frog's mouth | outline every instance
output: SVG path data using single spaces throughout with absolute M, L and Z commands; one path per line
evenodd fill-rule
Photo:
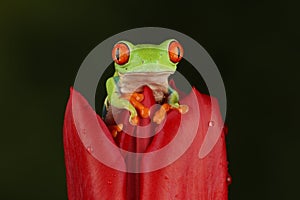
M 172 73 L 173 75 L 174 71 L 163 71 L 161 72 L 136 72 L 124 73 L 126 74 L 119 73 L 120 80 L 119 81 L 119 86 L 121 93 L 125 93 L 142 92 L 143 88 L 145 85 L 149 86 L 152 90 L 154 94 L 156 102 L 161 101 L 165 94 L 167 94 L 169 85 L 168 84 L 168 78 Z

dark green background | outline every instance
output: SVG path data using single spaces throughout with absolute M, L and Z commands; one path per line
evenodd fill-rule
M 298 85 L 299 73 L 300 36 L 299 21 L 299 4 L 291 1 L 274 1 L 270 0 L 254 1 L 203 1 L 193 4 L 186 1 L 165 3 L 161 1 L 156 2 L 152 1 L 140 2 L 126 1 L 96 2 L 32 1 L 0 1 L 0 81 L 1 94 L 0 103 L 1 107 L 0 180 L 0 199 L 67 199 L 62 139 L 62 128 L 64 111 L 70 87 L 83 60 L 93 48 L 108 37 L 128 29 L 145 26 L 156 26 L 170 28 L 188 35 L 200 43 L 210 54 L 216 63 L 223 77 L 228 97 L 227 123 L 229 127 L 227 142 L 230 172 L 233 178 L 233 183 L 230 187 L 230 199 L 238 200 L 269 199 L 296 199 L 299 194 L 299 160 L 300 132 L 298 127 L 300 94 Z

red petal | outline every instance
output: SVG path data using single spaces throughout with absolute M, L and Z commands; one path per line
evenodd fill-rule
M 79 93 L 72 89 L 71 90 L 71 94 L 66 108 L 64 126 L 64 142 L 65 158 L 67 182 L 68 194 L 68 200 L 95 199 L 125 199 L 126 193 L 126 174 L 108 167 L 97 160 L 88 152 L 79 137 L 79 132 L 82 131 L 84 135 L 85 128 L 91 131 L 87 124 L 89 123 L 90 118 L 95 116 L 94 112 L 87 102 Z M 103 132 L 98 132 L 98 134 L 104 134 L 110 137 L 110 134 L 104 124 L 100 122 L 102 120 L 98 118 L 100 126 L 102 127 Z M 74 117 L 75 115 L 83 121 L 76 125 Z M 82 130 L 78 130 L 80 124 L 83 128 Z M 110 149 L 104 149 L 104 151 L 110 151 Z M 103 144 L 103 148 L 107 147 Z M 121 160 L 119 164 L 123 164 Z M 118 158 L 118 155 L 114 156 Z
M 64 128 L 64 136 L 65 156 L 67 172 L 68 195 L 70 199 L 186 199 L 200 199 L 207 200 L 214 199 L 227 200 L 227 163 L 224 133 L 222 132 L 221 137 L 217 137 L 217 143 L 206 141 L 207 134 L 218 135 L 215 129 L 208 130 L 208 124 L 213 116 L 214 123 L 221 125 L 223 123 L 219 112 L 215 110 L 212 114 L 211 105 L 217 105 L 216 99 L 211 102 L 211 97 L 199 93 L 194 89 L 192 94 L 186 97 L 182 102 L 190 106 L 190 111 L 184 115 L 180 115 L 176 110 L 169 111 L 166 122 L 158 134 L 151 138 L 136 138 L 123 133 L 119 137 L 119 144 L 123 149 L 135 152 L 146 152 L 141 162 L 133 158 L 127 159 L 125 154 L 126 166 L 135 165 L 145 170 L 157 167 L 166 160 L 170 159 L 177 150 L 176 148 L 181 149 L 181 145 L 176 146 L 166 151 L 158 157 L 152 155 L 158 150 L 162 150 L 176 139 L 178 130 L 183 137 L 181 139 L 183 144 L 191 138 L 191 135 L 195 134 L 195 139 L 191 141 L 188 149 L 176 161 L 154 171 L 147 173 L 138 174 L 124 173 L 110 168 L 97 161 L 93 156 L 89 154 L 84 146 L 88 143 L 81 135 L 82 144 L 79 137 L 81 134 L 77 129 L 79 124 L 89 127 L 90 132 L 86 133 L 92 135 L 92 142 L 97 151 L 104 152 L 119 162 L 121 166 L 125 164 L 120 154 L 110 147 L 107 143 L 112 143 L 113 141 L 109 132 L 98 115 L 97 120 L 101 128 L 100 131 L 95 126 L 95 122 L 90 122 L 96 114 L 80 94 L 73 91 L 67 107 Z M 145 100 L 144 104 L 151 106 L 154 102 L 151 90 L 144 88 Z M 206 157 L 199 159 L 199 149 L 208 146 L 215 145 Z M 149 126 L 148 131 L 141 131 L 140 127 L 131 129 L 134 134 L 149 134 L 152 130 L 153 126 Z M 99 134 L 106 135 L 109 140 L 105 141 L 99 141 Z M 142 126 L 150 122 L 148 118 L 140 122 Z M 197 119 L 198 114 L 196 107 L 200 108 L 200 119 Z M 75 115 L 72 102 L 78 102 L 75 106 Z M 124 117 L 124 123 L 128 123 L 128 117 Z M 78 119 L 76 126 L 75 125 L 74 115 Z
M 199 150 L 205 138 L 208 128 L 208 123 L 211 119 L 211 115 L 216 116 L 214 124 L 223 124 L 219 113 L 211 113 L 211 101 L 209 96 L 203 95 L 194 89 L 193 91 L 197 97 L 197 103 L 200 108 L 200 115 L 199 126 L 196 137 L 187 151 L 177 160 L 170 165 L 156 171 L 141 174 L 140 193 L 140 199 L 144 200 L 151 199 L 194 199 L 209 200 L 213 199 L 220 200 L 228 200 L 227 181 L 227 163 L 225 141 L 223 131 L 212 151 L 207 156 L 202 159 L 199 158 Z M 181 122 L 177 114 L 173 112 L 169 114 L 168 121 L 162 131 L 155 136 L 147 151 L 148 152 L 157 150 L 162 148 L 171 141 L 178 130 L 173 126 Z M 151 168 L 156 164 L 168 159 L 173 154 L 171 152 L 159 157 L 145 157 L 141 164 L 144 169 Z M 187 138 L 189 135 L 189 126 L 195 126 L 193 119 L 194 113 L 190 112 L 194 108 L 190 108 L 190 110 L 182 120 L 180 127 L 184 129 Z M 186 104 L 191 105 L 191 94 L 185 100 Z M 214 98 L 212 103 L 217 104 Z

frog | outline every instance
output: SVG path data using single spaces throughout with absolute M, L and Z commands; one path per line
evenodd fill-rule
M 144 97 L 142 93 L 144 86 L 148 86 L 152 91 L 156 102 L 161 103 L 165 100 L 166 103 L 163 103 L 158 111 L 156 111 L 152 120 L 159 125 L 164 120 L 167 112 L 171 109 L 176 109 L 182 113 L 186 113 L 188 110 L 188 105 L 179 105 L 179 93 L 169 85 L 169 76 L 175 73 L 177 69 L 177 64 L 183 59 L 183 47 L 176 39 L 168 39 L 159 44 L 137 44 L 135 45 L 128 41 L 122 40 L 116 43 L 112 50 L 112 58 L 114 62 L 114 72 L 113 76 L 107 79 L 106 84 L 107 96 L 105 100 L 105 109 L 108 110 L 110 106 L 120 109 L 124 109 L 130 112 L 129 121 L 131 125 L 138 125 L 139 117 L 146 118 L 150 117 L 150 109 L 141 104 Z M 119 126 L 117 128 L 119 131 L 123 128 Z

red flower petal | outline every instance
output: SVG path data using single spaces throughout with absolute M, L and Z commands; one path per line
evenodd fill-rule
M 195 139 L 189 148 L 180 158 L 170 165 L 166 167 L 153 172 L 145 173 L 141 174 L 140 199 L 144 200 L 151 199 L 190 199 L 209 200 L 213 199 L 220 200 L 224 200 L 228 199 L 227 176 L 227 164 L 225 140 L 223 131 L 212 151 L 205 158 L 201 159 L 198 157 L 200 147 L 203 142 L 208 129 L 209 128 L 208 123 L 211 119 L 211 106 L 210 97 L 199 93 L 199 92 L 194 89 L 200 109 L 200 116 L 199 127 Z M 170 113 L 167 119 L 170 120 L 170 126 L 167 121 L 165 128 L 155 136 L 147 151 L 154 151 L 163 147 L 173 138 L 174 131 L 178 131 L 171 124 L 178 124 L 179 117 L 175 113 Z M 161 161 L 154 157 L 143 161 L 142 166 L 147 168 L 154 163 L 161 162 Z M 193 126 L 194 122 L 187 116 L 187 120 L 182 119 L 181 127 L 186 127 Z M 222 124 L 221 118 L 219 113 L 214 113 L 219 117 L 215 119 L 214 124 Z M 166 154 L 165 157 L 161 157 L 158 159 L 166 159 L 171 155 Z M 189 96 L 184 100 L 189 104 L 190 98 Z M 214 98 L 212 103 L 218 104 Z M 186 135 L 190 134 L 187 130 Z
M 65 114 L 64 129 L 64 138 L 65 160 L 67 181 L 68 195 L 68 200 L 97 199 L 125 199 L 126 193 L 126 174 L 106 166 L 93 157 L 86 149 L 79 137 L 79 131 L 77 126 L 75 126 L 74 115 L 74 103 L 79 107 L 76 108 L 81 109 L 82 113 L 75 113 L 76 114 L 81 114 L 82 116 L 80 124 L 88 123 L 89 117 L 87 116 L 94 116 L 94 114 L 87 102 L 79 93 L 72 89 L 71 90 L 70 98 L 68 102 Z M 107 131 L 99 134 L 106 134 L 109 138 L 110 134 L 105 126 L 102 129 Z M 84 130 L 80 130 L 85 134 Z M 105 125 L 102 122 L 101 126 Z
M 64 143 L 67 174 L 68 193 L 69 199 L 184 199 L 200 199 L 207 200 L 214 199 L 227 200 L 227 163 L 224 133 L 218 139 L 216 144 L 206 157 L 199 159 L 200 147 L 211 143 L 203 143 L 207 134 L 218 135 L 213 127 L 208 126 L 213 115 L 214 124 L 223 125 L 220 113 L 212 113 L 211 104 L 217 105 L 216 99 L 211 102 L 210 97 L 199 93 L 194 89 L 192 93 L 181 101 L 190 106 L 190 111 L 182 116 L 177 110 L 169 111 L 165 124 L 160 126 L 161 130 L 154 136 L 149 138 L 142 138 L 134 137 L 122 132 L 116 140 L 117 145 L 123 149 L 134 152 L 146 152 L 141 160 L 123 155 L 113 149 L 108 144 L 114 142 L 107 128 L 98 115 L 97 122 L 93 121 L 95 114 L 84 98 L 77 92 L 71 90 L 71 96 L 66 111 L 64 129 Z M 94 158 L 86 149 L 87 142 L 78 130 L 78 126 L 83 127 L 88 126 L 87 133 L 91 135 L 93 145 L 96 151 L 108 154 L 122 166 L 126 164 L 127 168 L 133 166 L 145 170 L 157 167 L 156 171 L 138 174 L 124 173 L 106 166 Z M 162 168 L 156 166 L 164 164 L 180 150 L 184 150 L 181 144 L 172 147 L 158 156 L 153 156 L 159 150 L 161 150 L 179 138 L 183 144 L 189 144 L 188 149 L 174 162 L 170 162 Z M 143 134 L 148 137 L 156 127 L 152 124 L 145 129 L 141 127 L 125 129 L 138 136 Z M 152 91 L 146 86 L 144 90 L 145 99 L 143 104 L 150 107 L 154 102 Z M 128 123 L 128 117 L 126 113 L 121 116 L 126 126 L 131 127 Z M 99 134 L 107 135 L 108 141 L 99 141 Z M 149 119 L 140 120 L 140 125 L 149 125 Z M 197 120 L 198 113 L 196 107 L 200 109 L 200 119 Z M 177 137 L 177 132 L 181 133 L 181 136 Z M 100 129 L 95 126 L 100 124 Z M 191 140 L 194 134 L 195 140 Z M 76 106 L 72 105 L 75 101 Z

